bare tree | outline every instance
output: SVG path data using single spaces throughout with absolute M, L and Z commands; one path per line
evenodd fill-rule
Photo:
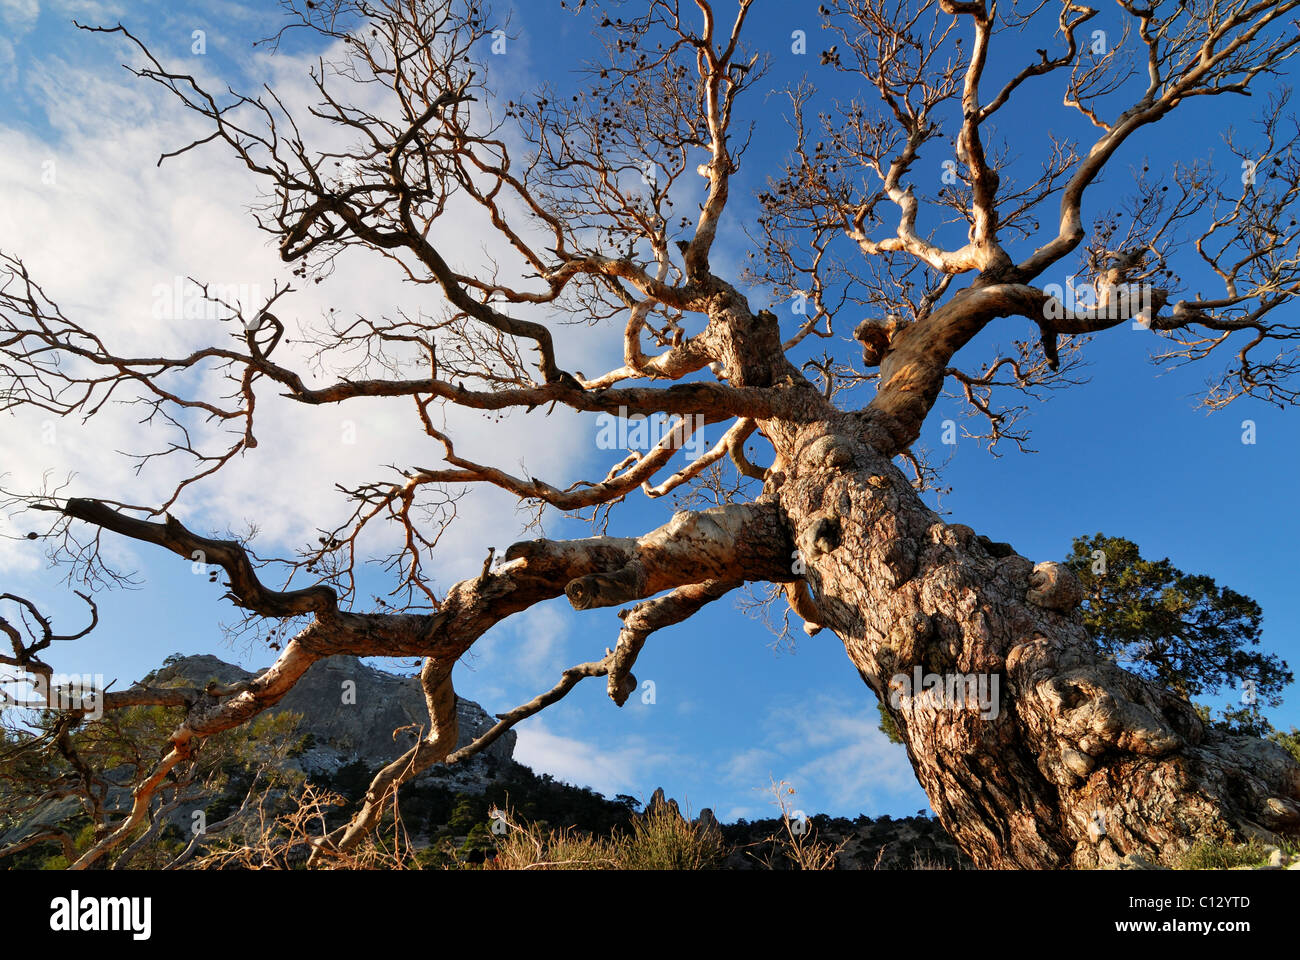
M 820 13 L 836 41 L 820 60 L 858 85 L 860 97 L 813 113 L 819 96 L 810 83 L 790 90 L 794 148 L 759 196 L 763 214 L 747 229 L 754 253 L 747 275 L 719 276 L 713 252 L 748 142 L 744 99 L 768 63 L 742 41 L 757 4 L 661 0 L 595 12 L 601 51 L 577 92 L 544 89 L 518 101 L 494 97 L 485 46 L 505 35 L 478 4 L 449 0 L 291 0 L 286 28 L 312 31 L 333 56 L 315 71 L 312 118 L 296 118 L 278 96 L 213 93 L 163 64 L 124 26 L 89 28 L 132 44 L 138 77 L 159 84 L 211 130 L 167 158 L 210 143 L 228 148 L 266 187 L 255 217 L 302 279 L 323 277 L 348 246 L 388 258 L 447 305 L 442 315 L 330 321 L 317 333 L 317 376 L 282 361 L 288 289 L 256 311 L 225 303 L 234 336 L 185 356 L 128 356 L 61 309 L 12 254 L 0 294 L 3 405 L 91 417 L 110 396 L 140 403 L 150 425 L 178 430 L 165 455 L 195 459 L 188 479 L 157 505 L 13 491 L 14 502 L 48 512 L 51 551 L 90 580 L 112 579 L 97 549 L 104 531 L 223 567 L 230 600 L 253 617 L 292 624 L 292 635 L 264 675 L 195 700 L 160 763 L 138 784 L 134 811 L 75 864 L 91 865 L 146 818 L 152 789 L 206 737 L 244 723 L 280 699 L 312 663 L 335 654 L 422 658 L 430 728 L 413 749 L 378 774 L 355 820 L 318 840 L 320 850 L 346 854 L 363 839 L 401 783 L 433 764 L 458 761 L 452 666 L 494 623 L 561 594 L 578 610 L 628 605 L 613 650 L 565 672 L 555 688 L 504 716 L 490 737 L 562 697 L 585 676 L 603 676 L 617 705 L 636 687 L 631 670 L 648 636 L 749 582 L 780 590 L 810 632 L 830 628 L 902 732 L 913 767 L 942 824 L 981 867 L 1052 867 L 1175 851 L 1202 837 L 1292 833 L 1300 827 L 1300 768 L 1275 744 L 1208 731 L 1189 703 L 1101 658 L 1079 619 L 1080 588 L 1062 563 L 1034 563 L 934 513 L 896 463 L 933 477 L 916 440 L 946 385 L 989 422 L 988 443 L 1024 438 L 1000 400 L 1067 386 L 1087 338 L 1136 322 L 1161 337 L 1170 361 L 1231 354 L 1207 400 L 1221 405 L 1246 394 L 1289 405 L 1299 327 L 1280 320 L 1300 281 L 1293 207 L 1300 182 L 1297 134 L 1280 87 L 1272 88 L 1259 145 L 1229 143 L 1260 177 L 1217 176 L 1201 164 L 1138 180 L 1126 225 L 1110 215 L 1085 228 L 1083 201 L 1118 150 L 1191 99 L 1234 97 L 1273 81 L 1300 47 L 1293 0 L 1120 0 L 1126 37 L 1100 50 L 1085 29 L 1099 11 L 1072 0 L 1015 10 L 977 0 L 827 0 Z M 350 518 L 298 556 L 258 559 L 242 542 L 201 537 L 173 515 L 187 486 L 255 448 L 255 400 L 268 388 L 308 406 L 408 396 L 417 427 L 443 447 L 445 463 L 345 490 Z M 613 464 L 605 476 L 563 487 L 459 456 L 439 414 L 450 405 L 492 412 L 560 405 L 587 414 L 673 417 L 662 443 Z M 423 572 L 459 488 L 493 484 L 532 506 L 601 517 L 639 488 L 651 498 L 686 490 L 717 505 L 673 514 L 643 536 L 520 541 L 438 597 Z M 1053 83 L 1096 132 L 1092 142 L 1022 139 L 1042 156 L 1038 179 L 1014 183 L 989 128 L 1031 86 Z M 450 209 L 476 209 L 509 245 L 518 262 L 467 273 L 429 239 L 431 224 Z M 623 364 L 591 378 L 565 369 L 545 319 L 625 323 Z M 391 565 L 402 602 L 370 609 L 351 580 L 361 530 L 386 523 L 402 532 Z M 1005 708 L 994 715 L 890 684 L 916 667 L 939 675 L 1000 678 Z M 975 370 L 953 366 L 955 353 L 992 325 L 1026 322 L 1034 335 Z M 921 149 L 945 137 L 953 142 L 952 183 L 927 196 L 913 174 Z M 763 292 L 807 299 L 804 324 L 790 336 L 749 298 Z M 1088 306 L 1067 303 L 1043 280 L 1072 258 L 1098 294 Z M 1170 258 L 1189 253 L 1222 293 L 1186 299 Z M 717 430 L 709 453 L 673 467 L 687 437 Z M 1027 62 L 998 88 L 983 81 L 993 56 Z M 350 147 L 311 146 L 305 120 L 331 125 Z M 198 373 L 220 370 L 231 384 L 223 397 L 195 394 Z M 227 429 L 228 446 L 195 441 L 187 428 L 205 419 Z M 786 353 L 823 338 L 827 355 L 797 368 Z M 1049 21 L 1053 48 L 1028 55 L 1021 39 Z M 861 314 L 852 357 L 833 351 Z M 968 228 L 954 243 L 944 218 Z

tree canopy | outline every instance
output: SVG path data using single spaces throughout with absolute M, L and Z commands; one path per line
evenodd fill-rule
M 1104 653 L 1129 669 L 1190 698 L 1227 689 L 1243 694 L 1245 704 L 1256 702 L 1279 705 L 1283 688 L 1294 680 L 1286 663 L 1277 656 L 1259 651 L 1263 614 L 1257 602 L 1205 575 L 1185 574 L 1166 558 L 1156 561 L 1144 559 L 1133 541 L 1099 533 L 1076 538 L 1066 562 L 1083 586 L 1083 622 Z

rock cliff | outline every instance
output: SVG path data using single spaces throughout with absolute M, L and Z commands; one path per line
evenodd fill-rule
M 407 750 L 429 723 L 419 679 L 380 671 L 353 657 L 340 656 L 317 662 L 271 712 L 294 712 L 302 715 L 297 732 L 308 735 L 310 747 L 293 760 L 304 772 L 332 774 L 351 762 L 362 761 L 372 768 L 387 763 Z M 424 776 L 463 789 L 480 789 L 491 777 L 490 768 L 511 763 L 517 735 L 509 730 L 479 755 L 451 768 L 436 766 Z M 201 687 L 213 679 L 227 685 L 255 675 L 208 654 L 175 659 L 153 674 L 149 682 L 158 684 L 187 683 Z M 466 745 L 490 728 L 495 721 L 479 704 L 460 697 L 457 705 L 459 724 L 458 746 Z

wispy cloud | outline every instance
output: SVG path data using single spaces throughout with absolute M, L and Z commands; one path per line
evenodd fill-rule
M 40 14 L 40 7 L 39 0 L 0 0 L 0 20 L 12 35 L 21 37 L 30 32 L 35 27 Z
M 927 804 L 902 746 L 893 744 L 878 730 L 878 718 L 869 696 L 854 699 L 823 695 L 806 702 L 773 705 L 763 720 L 763 743 L 734 754 L 721 765 L 725 780 L 738 790 L 748 789 L 765 798 L 773 781 L 787 781 L 797 789 L 798 805 L 810 811 L 832 809 L 868 812 L 914 804 L 918 808 Z
M 6 149 L 0 157 L 0 231 L 6 251 L 21 254 L 33 275 L 68 313 L 123 353 L 179 354 L 227 340 L 232 325 L 204 319 L 157 319 L 157 294 L 185 276 L 269 293 L 276 283 L 292 280 L 265 233 L 258 230 L 245 209 L 263 187 L 215 145 L 189 152 L 157 168 L 158 155 L 207 133 L 199 122 L 156 89 L 115 68 L 116 47 L 104 40 L 104 55 L 78 65 L 51 57 L 31 61 L 25 85 L 52 125 L 46 134 L 6 129 Z M 421 433 L 408 400 L 379 398 L 317 409 L 294 403 L 269 386 L 260 392 L 255 430 L 259 446 L 192 490 L 174 512 L 187 523 L 220 531 L 257 523 L 259 551 L 280 552 L 314 542 L 318 529 L 340 522 L 347 507 L 336 487 L 394 478 L 384 464 L 437 464 L 442 451 Z M 88 424 L 58 419 L 51 442 L 49 413 L 22 410 L 5 426 L 7 486 L 16 490 L 38 490 L 47 471 L 54 481 L 78 474 L 67 494 L 155 502 L 191 467 L 176 457 L 155 461 L 138 477 L 118 451 L 148 452 L 162 448 L 171 437 L 138 423 L 139 409 L 109 404 Z M 537 476 L 562 487 L 597 467 L 592 423 L 561 410 L 496 417 L 488 430 L 481 412 L 449 409 L 445 422 L 462 456 Z M 429 288 L 403 283 L 403 272 L 382 257 L 342 257 L 331 280 L 293 293 L 277 312 L 293 335 L 330 315 L 376 319 L 403 310 L 414 316 L 439 307 Z M 473 572 L 489 544 L 502 548 L 520 536 L 523 524 L 511 494 L 479 487 L 457 505 L 458 519 L 440 542 L 432 572 L 440 589 Z M 439 221 L 430 237 L 468 270 L 480 262 L 512 263 L 510 246 L 482 217 L 458 208 Z M 278 92 L 294 112 L 305 115 L 314 57 L 258 56 L 248 59 L 255 67 L 272 64 Z M 617 330 L 558 328 L 555 338 L 570 367 L 600 367 L 597 356 L 618 355 Z M 563 641 L 552 613 L 529 619 L 542 638 L 523 650 L 522 668 L 531 676 L 550 663 Z M 0 543 L 0 570 L 30 569 L 37 545 Z M 225 86 L 207 57 L 180 58 L 185 69 L 216 90 Z M 305 372 L 311 369 L 308 347 L 285 341 L 276 359 Z M 361 548 L 379 557 L 393 545 L 395 532 L 374 532 Z M 339 147 L 338 133 L 307 124 L 322 148 Z M 190 387 L 212 398 L 228 387 L 212 376 Z M 6 16 L 31 18 L 31 4 L 4 0 Z M 194 423 L 195 436 L 216 439 Z M 329 365 L 316 379 L 332 377 Z
M 545 718 L 539 716 L 530 719 L 519 727 L 515 759 L 537 770 L 549 772 L 558 779 L 594 789 L 608 796 L 620 793 L 629 793 L 645 801 L 643 785 L 671 771 L 680 759 L 672 753 L 638 738 L 630 738 L 611 750 L 597 745 L 588 737 L 578 738 L 554 733 Z

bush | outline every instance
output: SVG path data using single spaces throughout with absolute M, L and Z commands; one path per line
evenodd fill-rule
M 1296 761 L 1300 764 L 1300 728 L 1293 727 L 1289 733 L 1278 731 L 1274 732 L 1270 738 L 1287 750 Z

